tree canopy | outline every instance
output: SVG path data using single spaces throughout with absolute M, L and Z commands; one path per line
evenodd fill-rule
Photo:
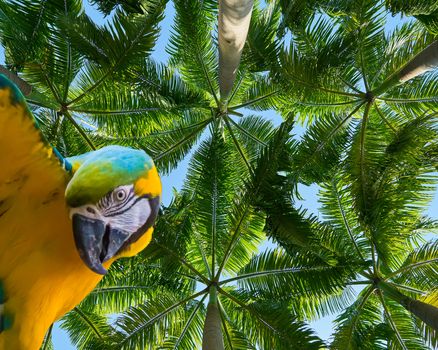
M 143 149 L 152 156 L 161 174 L 171 176 L 183 159 L 190 158 L 183 185 L 161 209 L 152 243 L 137 257 L 116 262 L 98 287 L 83 302 L 60 321 L 77 349 L 428 349 L 438 345 L 438 266 L 437 217 L 428 217 L 426 211 L 437 189 L 438 153 L 438 7 L 435 1 L 314 0 L 310 1 L 282 0 L 256 1 L 138 0 L 90 1 L 108 19 L 101 26 L 85 12 L 82 0 L 0 0 L 0 41 L 5 51 L 5 62 L 0 71 L 11 77 L 26 95 L 45 137 L 66 157 L 110 144 L 119 144 Z M 299 206 L 301 184 L 319 186 L 320 215 L 314 215 Z M 308 323 L 327 315 L 337 315 L 332 335 L 328 340 L 321 339 Z M 172 30 L 166 48 L 170 58 L 166 64 L 151 57 L 161 30 Z M 161 20 L 168 14 L 167 5 L 175 9 L 172 28 L 161 28 Z M 274 111 L 281 120 L 279 124 L 265 117 L 265 111 Z M 42 349 L 52 348 L 50 328 Z M 248 27 L 248 35 L 232 36 L 242 27 Z M 388 27 L 391 16 L 397 16 L 399 25 Z M 299 138 L 295 132 L 305 129 Z

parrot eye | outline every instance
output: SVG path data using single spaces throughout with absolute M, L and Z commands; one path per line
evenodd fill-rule
M 123 189 L 118 189 L 114 194 L 115 199 L 118 201 L 122 201 L 126 199 L 127 195 L 126 191 Z

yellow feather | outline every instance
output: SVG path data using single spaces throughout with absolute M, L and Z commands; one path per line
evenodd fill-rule
M 146 246 L 150 243 L 152 236 L 153 231 L 153 227 L 151 227 L 135 242 L 129 245 L 123 252 L 118 255 L 117 254 L 117 259 L 123 257 L 130 257 L 134 256 L 146 248 Z
M 160 178 L 157 171 L 156 167 L 154 166 L 142 177 L 135 182 L 134 190 L 137 195 L 142 195 L 149 194 L 154 197 L 157 196 L 161 196 L 162 191 L 162 187 Z
M 84 265 L 76 251 L 68 211 L 64 199 L 64 191 L 68 178 L 42 141 L 39 133 L 22 105 L 10 105 L 10 90 L 4 88 L 0 94 L 0 278 L 3 282 L 7 300 L 3 311 L 14 318 L 12 328 L 0 333 L 0 350 L 38 350 L 48 327 L 55 320 L 74 307 L 92 290 L 102 277 L 92 272 Z

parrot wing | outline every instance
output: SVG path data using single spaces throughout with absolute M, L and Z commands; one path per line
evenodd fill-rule
M 36 121 L 28 108 L 23 96 L 16 86 L 3 75 L 0 75 L 0 226 L 0 333 L 9 327 L 14 315 L 8 315 L 8 301 L 14 299 L 12 294 L 18 294 L 18 285 L 25 282 L 16 279 L 26 279 L 31 272 L 23 273 L 24 265 L 29 270 L 28 256 L 33 254 L 34 249 L 46 249 L 41 244 L 50 230 L 50 221 L 54 221 L 53 204 L 65 209 L 64 192 L 69 176 L 69 164 L 65 162 L 58 152 L 47 143 L 38 128 Z M 36 218 L 44 218 L 48 223 L 40 223 Z M 42 226 L 40 230 L 38 225 Z

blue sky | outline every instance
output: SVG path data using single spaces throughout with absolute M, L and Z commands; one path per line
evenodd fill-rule
M 156 61 L 167 62 L 168 57 L 165 48 L 170 36 L 174 13 L 172 2 L 169 2 L 165 12 L 165 17 L 161 24 L 161 32 L 154 52 L 152 56 Z M 169 203 L 171 199 L 173 188 L 180 189 L 182 185 L 189 161 L 189 157 L 186 157 L 174 171 L 168 176 L 162 177 L 163 185 L 163 200 L 165 204 Z M 311 186 L 300 186 L 299 189 L 304 200 L 298 203 L 306 208 L 312 213 L 319 216 L 317 196 L 318 192 L 318 186 L 315 185 Z M 331 333 L 333 328 L 332 322 L 336 315 L 332 315 L 311 323 L 317 332 L 323 339 L 327 339 Z M 54 345 L 56 350 L 71 350 L 75 349 L 70 343 L 67 336 L 59 327 L 59 325 L 55 325 L 53 336 Z M 85 10 L 98 24 L 106 22 L 101 14 L 85 1 Z M 390 32 L 393 28 L 406 20 L 399 17 L 401 16 L 389 17 L 386 27 Z M 438 219 L 438 195 L 437 193 L 428 211 L 428 215 Z M 267 112 L 258 113 L 271 120 L 276 124 L 281 123 L 281 118 L 273 111 L 265 111 Z M 302 134 L 304 129 L 299 126 L 294 130 L 298 137 Z M 4 63 L 4 51 L 0 45 L 0 63 Z M 271 243 L 267 242 L 261 248 L 269 247 Z

